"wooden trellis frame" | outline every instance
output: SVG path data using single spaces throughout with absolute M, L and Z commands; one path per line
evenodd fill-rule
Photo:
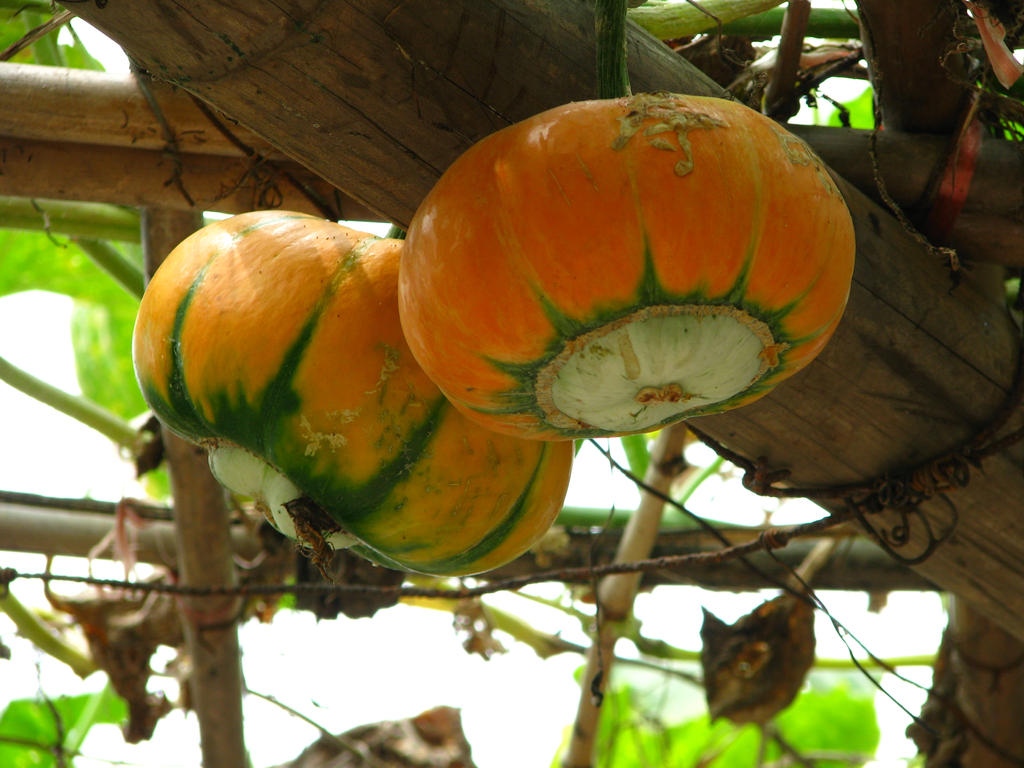
M 155 0 L 69 6 L 118 41 L 153 76 L 187 90 L 253 131 L 252 144 L 329 197 L 341 188 L 356 201 L 342 216 L 374 215 L 404 224 L 442 169 L 474 140 L 503 125 L 556 104 L 592 95 L 592 31 L 586 6 L 574 0 L 491 0 L 256 3 L 235 10 L 209 0 L 171 9 Z M 733 414 L 700 419 L 699 427 L 745 457 L 763 457 L 766 467 L 792 469 L 791 481 L 803 485 L 854 482 L 914 466 L 955 449 L 997 413 L 1010 387 L 1017 353 L 1017 331 L 1005 312 L 998 272 L 981 265 L 954 290 L 936 254 L 866 195 L 877 194 L 877 175 L 864 173 L 865 136 L 830 130 L 805 133 L 831 165 L 864 188 L 841 183 L 858 228 L 858 266 L 849 310 L 831 346 L 816 363 L 763 401 Z M 926 500 L 919 508 L 940 530 L 950 519 L 950 501 L 960 517 L 956 532 L 915 569 L 927 579 L 964 598 L 1018 637 L 1024 637 L 1024 480 L 1018 448 L 991 457 L 956 494 Z M 952 235 L 955 244 L 995 262 L 1022 264 L 1017 213 L 1020 203 L 1021 155 L 1011 143 L 984 142 L 973 190 Z M 911 206 L 949 150 L 945 141 L 889 134 L 877 141 L 881 176 L 893 179 L 896 202 Z M 68 158 L 44 136 L 23 136 L 1 123 L 0 195 L 74 196 L 61 186 L 31 179 L 45 157 Z M 718 87 L 635 27 L 629 35 L 633 87 L 718 95 Z M 245 175 L 243 155 L 227 149 L 214 167 L 204 166 L 208 191 Z M 159 140 L 151 147 L 116 148 L 127 177 L 144 150 L 159 174 L 169 169 Z M 929 537 L 921 525 L 911 525 L 908 551 L 920 550 Z M 885 67 L 893 44 L 878 41 L 872 55 Z M 886 11 L 873 2 L 862 2 L 862 11 L 884 20 Z M 886 156 L 914 171 L 886 173 Z M 898 113 L 899 97 L 882 100 L 893 118 Z M 146 203 L 174 206 L 171 196 Z M 944 130 L 941 113 L 932 125 Z

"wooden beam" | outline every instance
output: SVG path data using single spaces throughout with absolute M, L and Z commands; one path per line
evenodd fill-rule
M 789 125 L 789 129 L 806 140 L 833 169 L 861 191 L 885 208 L 882 187 L 903 210 L 910 212 L 926 209 L 933 190 L 934 177 L 947 163 L 951 149 L 949 136 L 937 134 L 914 134 L 889 130 L 880 131 L 874 135 L 875 157 L 873 162 L 871 150 L 872 131 Z M 1018 267 L 1024 266 L 1024 223 L 1019 212 L 1024 209 L 1024 152 L 1018 142 L 986 138 L 981 143 L 968 193 L 949 233 L 949 244 L 969 260 L 985 261 Z M 876 162 L 878 167 L 877 178 L 874 168 Z
M 550 3 L 540 0 L 437 3 L 427 0 L 402 3 L 367 0 L 323 3 L 305 0 L 226 7 L 222 3 L 202 2 L 194 10 L 170 9 L 153 2 L 134 3 L 115 0 L 99 8 L 69 8 L 111 36 L 153 76 L 198 95 L 383 216 L 405 226 L 421 198 L 448 164 L 474 141 L 511 122 L 562 102 L 596 95 L 591 12 L 585 3 L 567 0 Z M 697 70 L 665 66 L 678 58 L 658 41 L 631 24 L 630 67 L 634 90 L 664 89 L 718 95 L 719 87 Z M 212 26 L 200 31 L 206 12 Z
M 388 2 L 384 0 L 253 2 L 238 11 L 208 0 L 173 7 L 153 0 L 112 0 L 102 8 L 77 3 L 70 7 L 116 40 L 151 73 L 200 95 L 372 208 L 403 224 L 445 166 L 474 140 L 503 125 L 556 104 L 593 95 L 592 17 L 586 3 L 568 0 L 474 0 Z M 1011 383 L 1018 339 L 997 285 L 985 285 L 980 270 L 953 292 L 945 267 L 888 214 L 844 182 L 858 237 L 858 261 L 848 312 L 832 342 L 818 361 L 757 403 L 724 415 L 699 420 L 702 428 L 748 457 L 765 456 L 772 466 L 792 468 L 792 482 L 822 484 L 857 481 L 910 466 L 958 446 L 997 412 Z M 917 568 L 937 584 L 958 593 L 1012 632 L 1024 637 L 1024 476 L 1014 455 L 990 459 L 966 488 L 948 497 L 960 511 L 957 532 Z M 628 37 L 634 90 L 664 89 L 715 94 L 718 89 L 657 41 L 634 27 Z M 940 501 L 923 506 L 939 531 L 949 508 Z M 921 545 L 922 526 L 911 525 L 911 545 Z
M 942 640 L 930 696 L 922 709 L 923 723 L 916 723 L 908 729 L 908 734 L 919 747 L 919 753 L 933 764 L 943 761 L 942 755 L 955 755 L 954 760 L 964 768 L 1012 768 L 1024 762 L 1024 731 L 1020 727 L 1024 714 L 1024 665 L 1014 662 L 1024 657 L 1024 645 L 1019 638 L 1010 635 L 957 599 L 953 599 L 948 609 L 950 620 Z

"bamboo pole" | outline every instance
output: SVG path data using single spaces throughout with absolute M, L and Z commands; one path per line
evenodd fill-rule
M 245 155 L 240 146 L 219 130 L 208 114 L 185 92 L 163 83 L 146 81 L 162 114 L 163 124 L 153 110 L 133 75 L 67 68 L 5 62 L 0 67 L 0 135 L 83 144 L 129 147 L 139 149 L 163 150 L 167 144 L 165 129 L 170 128 L 180 152 L 191 154 L 206 154 L 239 158 Z M 266 141 L 223 114 L 207 108 L 242 143 L 270 160 L 282 160 L 287 158 Z
M 133 75 L 0 62 L 0 195 L 94 201 L 136 206 L 214 210 L 229 213 L 275 207 L 353 220 L 383 220 L 380 215 L 342 194 L 245 127 L 179 89 L 157 81 L 139 82 Z
M 136 263 L 125 257 L 117 247 L 106 241 L 89 238 L 74 238 L 74 242 L 93 262 L 97 266 L 105 272 L 126 291 L 136 299 L 141 300 L 144 292 L 145 280 L 143 273 Z
M 316 197 L 327 202 L 340 219 L 381 221 L 383 217 L 337 192 L 333 187 L 295 163 L 267 164 L 242 158 L 194 153 L 177 154 L 118 146 L 49 141 L 0 135 L 0 196 L 87 201 L 121 205 L 235 213 L 265 208 L 278 208 L 320 215 L 324 213 L 296 184 L 310 188 Z
M 601 699 L 610 675 L 616 642 L 620 634 L 619 624 L 629 618 L 640 581 L 640 574 L 619 574 L 603 578 L 597 589 L 598 620 L 581 681 L 581 693 L 572 734 L 563 762 L 564 768 L 590 768 L 593 762 L 593 751 L 600 713 Z M 648 557 L 658 535 L 664 502 L 664 497 L 644 490 L 639 506 L 626 526 L 614 562 L 627 562 Z M 669 469 L 680 455 L 685 441 L 686 429 L 683 424 L 676 424 L 661 431 L 652 446 L 649 466 L 644 478 L 645 485 L 662 494 L 667 494 L 676 474 Z
M 725 25 L 742 19 L 755 18 L 781 4 L 785 0 L 704 0 L 699 3 L 680 2 L 676 3 L 652 3 L 629 9 L 626 13 L 630 19 L 660 39 L 671 39 L 690 36 L 703 32 L 715 32 L 720 24 Z
M 0 499 L 0 540 L 3 550 L 8 551 L 112 559 L 118 556 L 113 549 L 97 551 L 98 546 L 116 530 L 115 502 L 109 502 L 110 512 L 95 512 L 61 508 L 42 508 L 23 503 L 7 502 Z M 131 553 L 136 561 L 165 566 L 174 571 L 180 570 L 174 522 L 142 519 L 140 523 L 129 522 L 129 539 L 132 549 Z M 232 553 L 246 560 L 254 560 L 262 550 L 262 545 L 257 535 L 246 526 L 232 525 L 229 532 Z
M 114 557 L 113 550 L 95 551 L 98 544 L 114 529 L 117 503 L 88 500 L 57 499 L 0 491 L 0 540 L 4 551 L 101 558 Z M 840 543 L 836 554 L 816 577 L 817 588 L 868 591 L 935 591 L 935 585 L 891 558 L 864 537 L 840 530 L 834 532 Z M 606 563 L 614 556 L 622 531 L 568 530 L 559 548 L 527 553 L 515 561 L 485 575 L 487 579 L 496 581 L 540 572 L 582 568 L 591 562 Z M 642 586 L 685 584 L 704 588 L 740 591 L 762 588 L 766 584 L 739 561 L 730 561 L 717 564 L 668 568 L 643 575 Z M 179 569 L 173 522 L 152 516 L 156 513 L 170 515 L 170 509 L 135 508 L 142 523 L 131 528 L 132 555 L 137 561 Z M 650 556 L 693 554 L 719 549 L 720 541 L 701 530 L 662 530 Z M 761 553 L 748 558 L 760 571 L 779 578 L 802 561 L 815 540 L 798 540 L 770 556 Z M 232 552 L 243 560 L 252 561 L 264 548 L 259 536 L 245 525 L 232 525 L 230 531 Z M 759 537 L 765 528 L 723 527 L 720 532 L 736 544 Z
M 245 159 L 238 147 L 226 139 L 184 92 L 153 83 L 168 123 L 179 138 L 178 166 L 157 138 L 161 126 L 128 76 L 0 62 L 0 196 L 98 201 L 123 205 L 206 209 L 235 214 L 258 207 L 277 207 L 316 214 L 322 213 L 291 180 L 311 188 L 319 198 L 330 201 L 344 220 L 381 220 L 385 217 L 345 195 L 297 163 L 282 159 L 268 165 Z M 991 139 L 983 142 L 968 195 L 950 234 L 950 244 L 977 259 L 1024 266 L 1024 227 L 1017 212 L 1024 206 L 1024 159 L 1016 143 Z M 935 168 L 943 163 L 950 149 L 948 136 L 900 133 L 889 128 L 874 138 L 879 174 L 894 202 L 909 211 L 926 198 Z M 831 167 L 876 201 L 881 201 L 880 186 L 872 168 L 869 131 L 790 125 Z M 32 218 L 31 203 L 25 200 L 14 211 L 0 205 L 0 225 L 14 227 Z M 284 158 L 269 144 L 230 122 L 240 138 L 268 158 Z M 181 189 L 195 201 L 191 206 Z
M 722 34 L 765 40 L 780 34 L 785 10 L 777 7 L 784 0 L 705 0 L 698 4 L 680 0 L 679 2 L 649 3 L 627 11 L 629 18 L 656 37 L 667 40 L 688 37 L 703 33 L 716 35 L 720 30 Z M 852 6 L 844 8 L 817 7 L 812 9 L 808 22 L 807 36 L 830 39 L 857 39 L 860 35 L 857 9 Z

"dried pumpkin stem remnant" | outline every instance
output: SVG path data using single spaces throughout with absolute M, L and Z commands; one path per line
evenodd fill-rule
M 645 123 L 654 122 L 644 128 L 642 135 L 648 138 L 648 143 L 656 149 L 675 152 L 680 150 L 685 157 L 678 159 L 674 167 L 674 173 L 681 177 L 690 173 L 694 166 L 692 151 L 688 136 L 689 131 L 696 129 L 709 129 L 715 127 L 728 127 L 725 121 L 702 112 L 682 107 L 669 94 L 639 94 L 629 101 L 633 107 L 628 114 L 619 119 L 620 133 L 611 146 L 616 151 L 623 149 Z M 664 134 L 674 132 L 679 146 L 674 145 Z
M 292 481 L 261 458 L 239 446 L 224 442 L 208 445 L 210 469 L 220 483 L 233 492 L 253 499 L 257 507 L 270 523 L 284 535 L 308 545 L 310 540 L 323 542 L 337 548 L 344 548 L 357 542 L 324 512 L 310 502 Z M 312 537 L 309 533 L 312 528 L 310 510 L 320 511 L 315 517 L 317 537 Z M 304 513 L 297 516 L 292 509 L 300 510 Z M 297 523 L 302 527 L 302 531 L 297 530 Z

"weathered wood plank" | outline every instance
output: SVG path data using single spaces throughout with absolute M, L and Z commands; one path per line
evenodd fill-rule
M 586 4 L 562 0 L 550 9 L 545 2 L 378 2 L 320 2 L 294 0 L 278 3 L 198 3 L 183 9 L 160 3 L 110 2 L 101 9 L 68 7 L 113 37 L 154 76 L 198 94 L 372 209 L 406 225 L 421 198 L 443 169 L 472 142 L 502 126 L 554 105 L 594 95 L 592 20 Z M 678 58 L 636 27 L 630 41 L 633 87 L 719 94 L 717 86 L 696 70 L 664 67 Z
M 361 201 L 404 224 L 438 174 L 468 143 L 498 126 L 553 105 L 592 95 L 592 36 L 587 5 L 571 0 L 467 0 L 438 3 L 425 0 L 304 3 L 190 3 L 187 9 L 150 0 L 112 0 L 103 9 L 77 4 L 71 8 L 111 35 L 151 71 L 197 93 Z M 969 280 L 953 292 L 943 266 L 881 209 L 847 186 L 843 186 L 858 228 L 858 264 L 848 314 L 823 358 L 758 403 L 730 414 L 702 419 L 700 426 L 743 454 L 792 468 L 795 483 L 859 479 L 945 451 L 972 433 L 997 409 L 1010 382 L 1015 356 L 1015 330 L 998 295 Z M 919 568 L 936 583 L 960 594 L 1008 629 L 1024 637 L 1024 533 L 1021 512 L 1024 482 L 1017 459 L 992 459 L 970 485 L 953 497 L 961 512 L 958 533 Z M 635 90 L 657 89 L 714 93 L 705 79 L 643 32 L 630 30 L 631 71 Z

